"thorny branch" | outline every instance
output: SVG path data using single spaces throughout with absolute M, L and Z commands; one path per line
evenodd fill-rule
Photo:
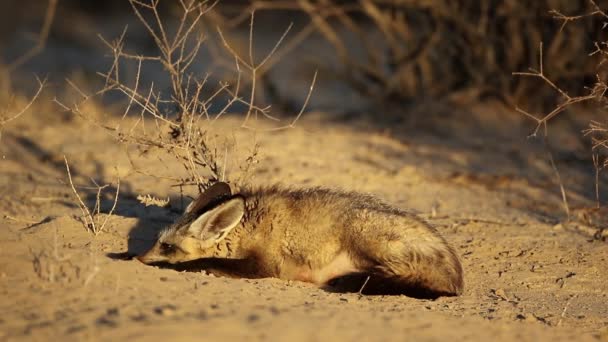
M 606 74 L 600 72 L 600 68 L 608 59 L 608 44 L 604 42 L 594 42 L 595 50 L 589 53 L 589 57 L 597 55 L 601 57 L 597 65 L 598 72 L 595 76 L 596 80 L 593 86 L 585 88 L 586 94 L 575 96 L 570 95 L 547 76 L 543 64 L 543 46 L 541 41 L 539 49 L 539 70 L 531 69 L 527 72 L 517 72 L 512 75 L 537 78 L 541 80 L 558 94 L 560 99 L 556 106 L 547 113 L 537 116 L 516 106 L 516 110 L 536 122 L 536 127 L 530 136 L 535 136 L 543 126 L 545 139 L 547 137 L 547 122 L 574 105 L 591 101 L 596 101 L 599 109 L 605 110 L 608 100 L 605 95 L 608 90 L 608 84 L 606 80 Z M 583 130 L 583 136 L 591 136 L 592 148 L 592 157 L 595 173 L 595 187 L 596 207 L 600 208 L 599 176 L 601 171 L 608 166 L 608 156 L 601 162 L 599 148 L 608 149 L 608 130 L 604 124 L 596 121 L 591 121 L 587 129 Z M 608 14 L 600 8 L 594 0 L 588 0 L 592 8 L 590 12 L 580 15 L 566 15 L 556 10 L 549 11 L 553 18 L 561 22 L 559 33 L 560 35 L 568 24 L 590 17 L 599 17 L 604 21 L 603 28 L 608 27 Z M 565 192 L 560 179 L 560 188 L 568 216 L 569 212 Z M 559 180 L 559 175 L 552 157 L 550 156 L 552 166 L 557 174 Z
M 181 14 L 175 29 L 168 29 L 167 23 L 159 11 L 157 0 L 130 0 L 133 12 L 158 47 L 158 55 L 145 55 L 128 52 L 125 43 L 127 28 L 114 40 L 99 37 L 112 53 L 112 62 L 108 71 L 99 74 L 105 81 L 104 87 L 92 94 L 87 94 L 68 80 L 81 96 L 81 102 L 68 105 L 55 100 L 62 108 L 90 121 L 107 131 L 122 143 L 138 146 L 143 154 L 153 149 L 163 151 L 180 163 L 187 172 L 187 176 L 163 176 L 138 168 L 129 154 L 130 163 L 136 172 L 157 178 L 170 179 L 178 186 L 196 185 L 200 191 L 213 181 L 227 178 L 229 140 L 213 133 L 213 125 L 222 116 L 235 108 L 234 104 L 241 104 L 247 107 L 241 127 L 254 130 L 260 130 L 251 124 L 259 116 L 277 122 L 282 121 L 270 114 L 271 106 L 258 105 L 256 100 L 258 89 L 257 80 L 273 61 L 273 57 L 291 29 L 290 24 L 272 48 L 259 62 L 255 60 L 253 27 L 255 23 L 255 11 L 250 12 L 249 46 L 246 54 L 240 54 L 235 46 L 229 43 L 229 38 L 223 30 L 217 29 L 218 37 L 233 62 L 234 77 L 232 82 L 221 81 L 214 89 L 210 84 L 211 78 L 209 72 L 198 77 L 193 66 L 201 48 L 208 41 L 202 20 L 213 8 L 217 2 L 210 3 L 193 0 L 179 0 Z M 126 104 L 119 123 L 112 126 L 98 120 L 84 111 L 83 104 L 109 92 L 117 92 L 125 96 Z M 143 67 L 147 63 L 159 63 L 170 80 L 170 94 L 162 93 L 154 81 L 146 85 L 141 76 Z M 283 125 L 279 124 L 270 130 L 293 128 L 304 112 L 309 102 L 317 76 L 315 72 L 308 94 L 301 109 L 289 123 Z M 122 70 L 124 63 L 134 64 L 135 79 L 132 85 L 126 83 Z M 126 117 L 139 111 L 135 122 L 123 128 Z M 252 148 L 252 156 L 246 159 L 245 164 L 256 163 L 257 145 Z M 245 172 L 249 170 L 249 166 L 239 168 Z M 149 120 L 154 127 L 150 129 Z

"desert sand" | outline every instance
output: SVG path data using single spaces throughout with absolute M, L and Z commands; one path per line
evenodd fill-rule
M 456 250 L 464 265 L 465 287 L 463 295 L 429 300 L 398 296 L 362 296 L 356 293 L 332 293 L 301 282 L 276 279 L 229 279 L 198 272 L 184 272 L 147 266 L 123 256 L 140 254 L 153 243 L 159 230 L 173 222 L 197 193 L 195 186 L 178 187 L 172 178 L 188 175 L 181 163 L 155 148 L 144 152 L 132 144 L 120 143 L 94 120 L 110 127 L 141 125 L 138 115 L 121 117 L 127 99 L 123 98 L 113 107 L 96 102 L 85 108 L 94 121 L 68 113 L 52 99 L 69 98 L 65 77 L 86 85 L 104 83 L 95 73 L 112 64 L 106 47 L 96 37 L 98 32 L 112 40 L 120 35 L 125 24 L 134 22 L 132 14 L 106 19 L 59 15 L 60 20 L 43 53 L 23 68 L 21 78 L 13 77 L 14 86 L 32 79 L 31 74 L 50 77 L 45 92 L 27 112 L 1 129 L 0 148 L 0 341 L 157 341 L 276 340 L 287 341 L 472 341 L 608 341 L 608 257 L 605 171 L 600 178 L 602 207 L 596 211 L 593 165 L 580 131 L 590 122 L 583 113 L 553 119 L 547 139 L 560 175 L 558 179 L 540 138 L 527 139 L 535 125 L 505 103 L 451 102 L 444 99 L 423 99 L 418 103 L 390 103 L 373 106 L 321 70 L 308 108 L 293 127 L 272 131 L 280 124 L 266 119 L 255 123 L 256 130 L 242 128 L 243 114 L 226 114 L 214 122 L 202 121 L 203 129 L 231 146 L 219 152 L 226 179 L 255 185 L 320 186 L 372 194 L 399 208 L 413 210 L 436 227 Z M 308 41 L 287 56 L 268 74 L 291 110 L 277 114 L 282 123 L 291 123 L 309 89 L 313 69 L 306 62 L 302 51 L 315 51 L 317 59 L 329 58 L 321 42 Z M 95 217 L 106 224 L 97 236 L 88 231 L 66 172 L 64 157 L 69 161 L 73 183 L 86 205 L 92 208 L 97 198 L 96 185 L 108 185 L 99 196 L 102 212 Z M 256 48 L 268 51 L 277 39 L 273 22 L 257 30 Z M 128 43 L 150 48 L 151 41 L 143 28 L 131 24 Z M 143 69 L 142 84 L 153 82 L 161 89 L 166 86 L 153 70 Z M 16 34 L 3 45 L 14 56 L 25 39 Z M 168 206 L 146 205 L 139 198 L 144 195 L 168 201 Z M 567 195 L 570 220 L 566 215 L 560 184 Z M 118 180 L 121 184 L 115 209 L 110 216 Z M 239 40 L 246 42 L 248 35 L 243 30 Z M 148 129 L 154 130 L 153 120 L 147 121 Z
M 440 146 L 406 129 L 380 132 L 367 124 L 329 122 L 322 114 L 310 113 L 293 129 L 255 135 L 261 151 L 251 182 L 255 184 L 282 184 L 296 187 L 323 186 L 372 193 L 399 207 L 413 209 L 437 227 L 457 250 L 464 265 L 466 286 L 462 296 L 425 300 L 396 296 L 360 296 L 355 293 L 330 293 L 305 283 L 268 279 L 226 279 L 201 273 L 183 272 L 146 266 L 137 261 L 116 259 L 116 253 L 140 253 L 153 242 L 156 232 L 177 217 L 181 204 L 179 192 L 171 183 L 134 172 L 124 148 L 95 126 L 78 120 L 67 123 L 23 122 L 5 131 L 2 140 L 0 223 L 0 281 L 1 301 L 0 337 L 5 341 L 82 340 L 221 340 L 229 339 L 286 340 L 489 340 L 606 340 L 608 319 L 608 245 L 591 237 L 583 223 L 560 224 L 561 200 L 556 184 L 537 185 L 525 177 L 530 170 L 518 166 L 516 156 L 533 155 L 531 151 L 504 153 L 530 144 L 524 141 L 481 149 L 460 148 L 452 138 L 445 138 Z M 68 182 L 62 156 L 69 158 L 75 185 L 91 184 L 87 177 L 112 181 L 119 172 L 122 185 L 117 207 L 101 234 L 95 236 L 86 230 Z M 229 116 L 215 123 L 214 131 L 237 136 L 240 142 L 250 140 L 253 132 L 238 128 L 242 118 Z M 134 163 L 167 174 L 183 172 L 179 164 L 165 165 L 152 154 L 134 156 Z M 135 198 L 143 193 L 170 199 L 173 209 L 145 206 Z M 483 161 L 486 169 L 473 168 L 473 155 Z M 103 200 L 106 207 L 113 201 L 110 193 Z M 240 146 L 239 153 L 247 156 L 247 146 Z

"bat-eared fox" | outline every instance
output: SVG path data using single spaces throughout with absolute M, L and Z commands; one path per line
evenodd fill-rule
M 351 288 L 366 294 L 404 294 L 416 297 L 432 298 L 444 295 L 459 295 L 463 289 L 463 274 L 461 264 L 455 251 L 434 228 L 414 214 L 388 205 L 372 196 L 318 188 L 292 190 L 276 187 L 247 189 L 233 195 L 228 184 L 217 181 L 189 205 L 182 217 L 160 233 L 154 246 L 138 258 L 143 263 L 150 264 L 199 268 L 212 274 L 231 277 L 252 278 L 274 277 L 287 280 L 295 280 L 312 283 L 330 290 L 334 288 Z

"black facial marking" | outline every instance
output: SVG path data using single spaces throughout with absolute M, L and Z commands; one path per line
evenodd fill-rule
M 177 246 L 166 243 L 161 243 L 160 246 L 161 253 L 166 255 L 170 254 L 174 254 L 176 251 L 176 247 Z

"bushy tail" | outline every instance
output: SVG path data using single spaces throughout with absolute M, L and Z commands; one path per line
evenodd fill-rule
M 417 297 L 436 297 L 445 295 L 452 296 L 461 294 L 464 286 L 462 266 L 454 250 L 441 238 L 437 236 L 436 240 L 415 241 L 405 244 L 401 241 L 389 243 L 386 250 L 376 254 L 373 258 L 373 265 L 370 271 L 372 278 L 377 277 L 376 283 L 384 282 L 385 292 L 398 292 Z M 372 285 L 369 290 L 375 291 Z

